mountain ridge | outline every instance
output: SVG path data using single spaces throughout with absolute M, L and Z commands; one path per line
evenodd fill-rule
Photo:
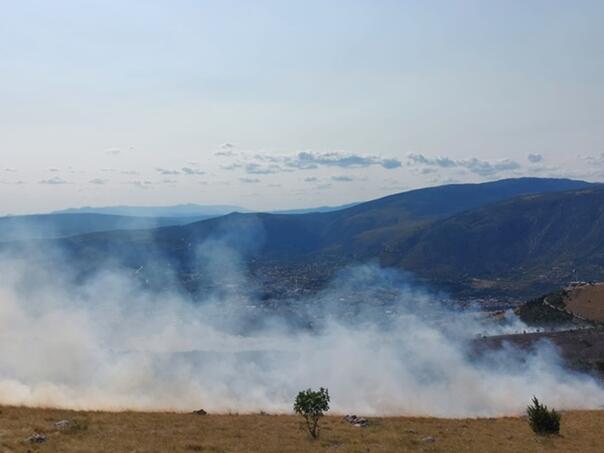
M 518 178 L 479 184 L 448 185 L 399 193 L 336 211 L 301 214 L 235 213 L 191 223 L 151 229 L 91 233 L 57 240 L 52 243 L 68 251 L 71 258 L 89 265 L 111 258 L 130 268 L 156 268 L 155 274 L 162 272 L 158 263 L 163 263 L 179 275 L 194 275 L 200 248 L 218 242 L 238 252 L 245 265 L 256 275 L 280 275 L 283 282 L 302 274 L 311 286 L 348 265 L 372 260 L 416 274 L 421 281 L 463 296 L 542 292 L 568 278 L 568 262 L 573 260 L 591 267 L 591 273 L 597 277 L 603 270 L 572 247 L 574 238 L 590 237 L 592 241 L 604 243 L 604 229 L 589 228 L 589 212 L 604 207 L 604 190 L 602 185 L 563 179 Z M 572 210 L 572 200 L 583 200 L 587 193 L 591 198 L 578 210 L 580 222 L 571 223 L 559 213 Z M 557 272 L 546 272 L 546 264 L 551 261 L 556 265 Z M 588 252 L 599 256 L 600 249 L 592 246 Z M 560 223 L 558 231 L 552 226 Z

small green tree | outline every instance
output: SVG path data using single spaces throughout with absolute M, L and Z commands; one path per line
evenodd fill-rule
M 530 425 L 534 432 L 538 434 L 559 434 L 560 428 L 560 421 L 561 417 L 560 414 L 553 409 L 549 410 L 546 406 L 540 403 L 537 398 L 533 396 L 532 403 L 527 408 L 527 413 Z
M 319 391 L 313 391 L 309 389 L 299 392 L 295 400 L 294 407 L 294 411 L 298 414 L 304 417 L 309 434 L 316 439 L 319 434 L 319 420 L 329 409 L 329 405 L 330 397 L 327 389 L 321 387 Z

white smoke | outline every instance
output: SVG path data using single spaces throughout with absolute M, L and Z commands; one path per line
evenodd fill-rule
M 528 353 L 508 347 L 481 359 L 470 353 L 469 340 L 487 328 L 472 318 L 448 310 L 435 300 L 440 297 L 416 288 L 405 275 L 373 265 L 360 266 L 340 275 L 329 288 L 316 295 L 296 301 L 283 300 L 280 315 L 270 314 L 246 289 L 254 286 L 246 278 L 236 254 L 222 243 L 207 243 L 200 256 L 200 269 L 228 291 L 213 291 L 194 301 L 173 285 L 161 290 L 146 290 L 133 272 L 115 265 L 78 280 L 61 255 L 26 251 L 20 255 L 6 254 L 0 261 L 0 404 L 86 409 L 191 410 L 201 408 L 217 412 L 289 412 L 297 391 L 310 387 L 329 387 L 334 412 L 351 412 L 369 415 L 492 416 L 522 412 L 533 394 L 559 409 L 603 407 L 604 389 L 592 378 L 565 370 L 554 348 L 545 343 Z M 313 328 L 300 328 L 288 321 L 293 312 Z M 517 320 L 497 327 L 500 331 L 522 328 Z

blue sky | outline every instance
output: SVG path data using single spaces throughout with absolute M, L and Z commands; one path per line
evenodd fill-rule
M 229 1 L 31 1 L 2 2 L 0 32 L 0 213 L 35 212 L 80 205 L 200 203 L 232 203 L 260 210 L 342 203 L 376 197 L 411 188 L 457 181 L 474 182 L 522 175 L 559 176 L 604 180 L 604 3 L 600 1 Z

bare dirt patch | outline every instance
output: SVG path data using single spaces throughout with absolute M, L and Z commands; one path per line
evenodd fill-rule
M 588 320 L 604 323 L 604 283 L 580 286 L 570 291 L 565 299 L 566 309 L 572 313 Z

